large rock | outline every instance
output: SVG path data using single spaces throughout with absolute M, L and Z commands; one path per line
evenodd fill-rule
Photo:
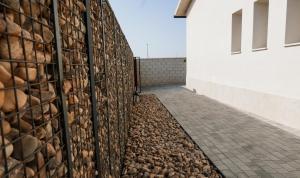
M 39 146 L 40 145 L 40 141 L 37 138 L 30 135 L 25 135 L 21 137 L 23 138 L 14 143 L 14 148 L 15 148 L 12 156 L 16 159 L 21 161 L 28 162 L 32 161 L 33 160 L 35 156 L 34 153 Z
M 5 137 L 4 140 L 4 145 L 2 139 L 4 138 L 0 136 L 0 147 L 3 148 L 1 147 L 5 146 L 5 155 L 4 154 L 1 148 L 0 155 L 0 162 L 3 161 L 3 160 L 5 157 L 6 156 L 7 159 L 13 152 L 13 146 Z
M 1 109 L 4 103 L 5 96 L 4 85 L 0 80 L 0 109 Z M 1 68 L 1 64 L 0 66 Z
M 27 101 L 27 95 L 22 91 L 17 89 L 16 91 L 12 89 L 8 89 L 10 90 L 5 90 L 5 98 L 4 103 L 2 107 L 2 110 L 5 112 L 11 112 L 16 110 L 17 108 L 20 109 L 24 107 Z
M 10 133 L 11 129 L 11 127 L 10 123 L 5 120 L 2 120 L 2 126 L 0 126 L 0 133 L 2 133 L 2 127 L 3 129 L 3 134 L 5 135 L 9 133 Z

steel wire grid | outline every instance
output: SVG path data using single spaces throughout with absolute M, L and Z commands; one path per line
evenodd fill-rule
M 0 177 L 120 177 L 125 153 L 125 147 L 132 104 L 133 86 L 133 56 L 131 50 L 110 6 L 107 1 L 93 0 L 60 0 L 56 1 L 48 0 L 43 1 L 35 0 L 17 0 L 1 0 L 0 5 L 0 124 L 0 164 Z
M 63 63 L 64 63 L 64 94 L 66 95 L 68 111 L 68 121 L 69 127 L 73 168 L 72 172 L 74 177 L 94 177 L 96 173 L 95 164 L 95 144 L 92 121 L 92 104 L 90 98 L 90 82 L 88 76 L 89 69 L 88 64 L 87 44 L 85 39 L 87 31 L 85 22 L 83 18 L 83 13 L 87 10 L 83 2 L 78 0 L 69 0 L 65 1 L 59 0 L 59 12 L 61 31 Z
M 107 3 L 104 7 L 104 22 L 103 20 L 104 25 L 105 43 L 105 47 L 106 51 L 105 56 L 107 71 L 108 71 L 106 76 L 107 80 L 107 85 L 108 109 L 108 113 L 109 117 L 108 122 L 108 132 L 109 150 L 110 174 L 113 175 L 116 171 L 116 165 L 114 162 L 116 158 L 115 157 L 115 134 L 116 136 L 115 124 L 116 116 L 115 111 L 116 101 L 114 96 L 116 95 L 114 84 L 115 72 L 114 63 L 115 59 L 114 52 L 114 20 L 111 12 Z
M 107 94 L 106 75 L 107 71 L 106 67 L 105 54 L 105 49 L 104 42 L 105 38 L 104 33 L 103 18 L 103 12 L 102 10 L 103 4 L 98 3 L 98 1 L 96 0 L 91 1 L 91 6 L 92 12 L 91 16 L 93 35 L 93 41 L 94 63 L 94 74 L 95 78 L 96 98 L 98 109 L 98 116 L 97 118 L 99 123 L 98 128 L 100 155 L 100 165 L 101 171 L 100 173 L 101 177 L 109 177 L 110 173 L 109 158 L 109 153 L 108 130 L 108 103 Z
M 119 24 L 115 21 L 115 36 L 114 34 L 115 42 L 115 63 L 116 73 L 115 77 L 116 97 L 116 102 L 117 100 L 116 106 L 117 124 L 115 129 L 117 130 L 117 134 L 116 143 L 117 147 L 115 151 L 116 151 L 116 155 L 117 157 L 115 165 L 116 164 L 120 168 L 122 168 L 122 152 L 124 142 L 121 140 L 123 134 L 121 126 L 123 117 L 122 114 L 121 110 L 122 104 L 122 92 L 123 88 L 121 74 L 121 60 L 120 45 L 116 45 L 120 43 L 120 28 Z M 121 174 L 120 169 L 119 169 L 117 173 L 117 174 Z
M 119 52 L 118 50 L 120 57 L 119 55 L 120 68 L 119 72 L 121 76 L 118 76 L 119 82 L 118 86 L 122 86 L 120 90 L 119 91 L 119 100 L 121 101 L 119 105 L 120 111 L 120 134 L 121 156 L 121 163 L 123 167 L 124 160 L 125 148 L 126 144 L 125 139 L 125 101 L 125 80 L 124 73 L 125 75 L 124 68 L 124 58 L 123 54 L 124 51 L 122 50 L 124 46 L 124 41 L 122 37 L 122 33 L 119 34 L 120 45 Z
M 0 138 L 1 151 L 0 154 L 0 177 L 63 177 L 66 172 L 65 145 L 63 141 L 63 129 L 59 98 L 57 95 L 57 82 L 58 80 L 54 47 L 55 46 L 53 30 L 53 14 L 51 10 L 51 2 L 42 3 L 35 1 L 14 1 L 4 0 L 0 2 L 0 58 L 0 110 L 1 133 Z

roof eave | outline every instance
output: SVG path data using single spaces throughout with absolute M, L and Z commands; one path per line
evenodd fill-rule
M 186 18 L 186 16 L 182 16 L 174 15 L 174 18 Z
M 192 0 L 180 0 L 177 7 L 174 17 L 175 18 L 186 18 L 188 10 L 190 7 Z

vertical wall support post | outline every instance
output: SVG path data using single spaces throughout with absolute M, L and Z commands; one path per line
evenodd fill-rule
M 64 142 L 67 155 L 67 167 L 68 171 L 67 176 L 70 178 L 74 177 L 73 176 L 73 167 L 71 155 L 70 138 L 67 110 L 66 102 L 66 98 L 63 91 L 63 83 L 64 77 L 63 70 L 62 55 L 61 36 L 58 13 L 58 2 L 57 0 L 53 0 L 52 3 L 52 10 L 54 17 L 54 26 L 55 44 L 56 56 L 57 68 L 58 82 L 57 89 L 59 96 L 60 100 L 59 101 L 60 107 L 59 107 L 62 114 L 62 118 L 63 136 Z
M 119 92 L 118 77 L 119 73 L 118 72 L 118 60 L 119 60 L 117 44 L 119 37 L 119 32 L 117 35 L 117 28 L 116 23 L 117 23 L 115 19 L 114 20 L 114 43 L 115 59 L 116 75 L 115 79 L 116 85 L 115 84 L 117 95 L 117 114 L 118 132 L 118 139 L 119 149 L 120 159 L 121 157 L 121 138 L 120 120 L 119 103 Z M 120 171 L 122 171 L 121 167 L 122 167 L 121 159 L 120 161 L 120 169 L 119 176 L 120 176 L 122 172 Z
M 85 0 L 85 3 L 86 11 L 84 15 L 84 19 L 86 24 L 87 33 L 86 34 L 86 39 L 88 58 L 89 71 L 90 91 L 90 98 L 92 102 L 92 116 L 93 128 L 93 132 L 95 147 L 96 170 L 96 177 L 99 178 L 99 174 L 101 173 L 100 162 L 100 155 L 99 140 L 98 129 L 99 123 L 98 119 L 97 106 L 96 95 L 95 88 L 94 67 L 93 43 L 93 39 L 92 26 L 90 16 L 91 13 L 90 8 L 90 0 Z
M 104 6 L 108 4 L 107 3 L 106 0 L 101 0 L 101 9 L 102 31 L 103 49 L 103 55 L 104 65 L 105 79 L 106 91 L 106 95 L 107 99 L 105 103 L 106 111 L 107 133 L 108 138 L 108 142 L 109 166 L 109 170 L 110 176 L 112 172 L 111 165 L 111 157 L 110 140 L 110 121 L 109 106 L 109 102 L 108 95 L 109 97 L 108 84 L 108 77 L 109 73 L 108 68 L 108 63 L 107 65 L 108 60 L 106 56 L 106 42 L 105 23 L 104 10 Z
M 120 50 L 121 55 L 120 59 L 121 65 L 121 69 L 122 85 L 122 120 L 123 124 L 122 128 L 123 126 L 122 132 L 123 130 L 122 137 L 124 146 L 123 150 L 125 154 L 126 151 L 126 147 L 125 149 L 126 146 L 125 133 L 125 92 L 124 87 L 125 89 L 124 84 L 124 76 L 123 59 L 124 55 L 123 54 L 123 46 L 121 46 L 121 52 Z M 122 166 L 124 166 L 124 157 L 123 155 L 121 162 L 122 160 Z M 121 41 L 121 45 L 123 45 L 122 40 Z M 122 37 L 123 36 L 120 36 L 120 40 Z
M 126 82 L 127 80 L 127 84 L 125 81 L 125 94 L 126 99 L 125 112 L 124 123 L 125 127 L 124 128 L 125 140 L 127 140 L 127 136 L 128 134 L 127 135 L 128 130 L 127 125 L 126 121 L 127 123 L 128 113 L 128 107 L 129 103 L 128 98 L 129 100 L 128 96 L 129 92 L 128 94 L 128 89 L 129 73 L 127 65 L 128 60 L 127 56 L 124 61 L 125 71 L 125 80 Z M 128 51 L 124 51 L 124 56 L 128 54 L 125 53 Z M 126 44 L 125 45 L 126 47 Z M 131 96 L 130 97 L 131 99 Z

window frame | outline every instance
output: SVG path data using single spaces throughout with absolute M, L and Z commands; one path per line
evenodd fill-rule
M 237 54 L 241 54 L 242 52 L 242 41 L 243 23 L 243 9 L 240 9 L 232 14 L 232 18 L 231 35 L 231 54 L 233 55 Z M 236 49 L 237 48 L 239 49 Z
M 287 0 L 286 11 L 286 22 L 285 33 L 285 37 L 284 46 L 287 47 L 291 47 L 300 46 L 300 22 L 299 21 L 300 17 L 300 1 L 298 0 Z M 298 6 L 294 6 L 293 2 L 295 2 L 299 3 L 299 4 L 295 4 Z M 296 32 L 294 35 L 295 40 L 293 39 L 293 35 L 291 38 L 291 34 L 295 33 Z M 293 16 L 295 12 L 296 12 L 296 16 L 295 17 Z M 297 9 L 292 9 L 296 7 Z M 297 26 L 297 28 L 293 28 L 296 26 Z M 298 11 L 298 15 L 297 13 Z
M 269 31 L 269 0 L 258 0 L 254 2 L 253 15 L 253 25 L 252 44 L 252 51 L 254 52 L 266 50 L 268 49 Z M 265 41 L 261 41 L 262 38 Z

